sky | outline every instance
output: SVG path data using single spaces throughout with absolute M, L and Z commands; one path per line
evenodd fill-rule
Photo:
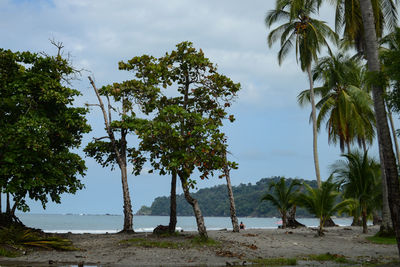
M 249 1 L 229 0 L 149 0 L 145 1 L 127 0 L 53 0 L 21 1 L 0 0 L 0 47 L 17 51 L 45 52 L 53 55 L 57 51 L 50 43 L 50 39 L 63 43 L 65 55 L 69 54 L 74 66 L 83 70 L 82 77 L 72 84 L 83 94 L 74 102 L 78 107 L 88 103 L 97 103 L 87 78 L 88 74 L 93 77 L 97 87 L 134 78 L 132 74 L 117 70 L 119 61 L 146 54 L 158 57 L 174 49 L 175 45 L 183 41 L 191 41 L 197 49 L 201 48 L 207 57 L 218 66 L 218 71 L 229 77 L 235 82 L 240 82 L 242 87 L 238 98 L 230 111 L 237 117 L 235 122 L 224 127 L 228 138 L 230 159 L 239 164 L 239 169 L 231 172 L 232 185 L 254 183 L 264 177 L 281 176 L 311 180 L 315 179 L 312 148 L 312 127 L 309 121 L 311 106 L 301 108 L 296 101 L 297 94 L 308 87 L 307 75 L 300 70 L 294 53 L 289 54 L 280 67 L 277 60 L 278 45 L 268 48 L 267 37 L 270 30 L 265 27 L 264 20 L 267 11 L 274 8 L 274 0 L 253 0 Z M 39 203 L 29 202 L 32 213 L 122 214 L 122 190 L 119 170 L 104 169 L 92 159 L 85 156 L 81 149 L 75 151 L 85 158 L 88 171 L 82 180 L 86 188 L 73 195 L 63 195 L 61 204 L 49 203 L 45 211 Z M 134 213 L 143 205 L 150 206 L 155 197 L 168 195 L 170 190 L 170 177 L 147 173 L 147 166 L 139 176 L 129 175 L 128 179 Z M 330 173 L 329 166 L 341 157 L 337 146 L 329 145 L 326 132 L 323 127 L 318 136 L 318 148 L 322 180 L 326 179 Z M 84 136 L 82 147 L 95 137 L 105 136 L 102 115 L 98 109 L 92 108 L 87 118 L 94 131 Z M 334 7 L 324 5 L 320 12 L 320 19 L 326 21 L 333 29 Z M 197 185 L 198 189 L 226 183 L 217 177 L 212 177 L 207 180 L 200 180 Z M 376 144 L 371 150 L 373 155 L 377 156 Z M 178 194 L 183 190 L 178 186 Z

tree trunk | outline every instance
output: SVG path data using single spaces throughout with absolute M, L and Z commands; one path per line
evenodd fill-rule
M 307 67 L 307 71 L 309 80 L 310 88 L 310 97 L 312 109 L 312 115 L 313 135 L 313 149 L 314 161 L 316 177 L 318 188 L 321 188 L 321 181 L 319 163 L 318 155 L 317 142 L 317 126 L 316 113 L 315 98 L 313 85 L 313 81 L 311 71 L 311 65 Z
M 287 215 L 285 210 L 281 215 L 282 215 L 282 229 L 285 229 L 287 224 Z
M 123 195 L 123 199 L 124 205 L 123 204 L 124 220 L 124 226 L 122 231 L 125 232 L 134 232 L 133 227 L 133 216 L 131 202 L 129 191 L 129 189 L 127 179 L 127 171 L 126 164 L 125 164 L 121 166 L 120 165 L 121 171 L 121 178 Z
M 227 183 L 228 195 L 230 203 L 230 215 L 233 228 L 233 232 L 239 232 L 239 227 L 238 220 L 236 214 L 236 210 L 235 205 L 233 192 L 231 184 L 229 168 L 226 165 L 224 168 L 224 171 Z M 226 154 L 225 156 L 225 162 L 226 160 Z
M 362 224 L 363 232 L 364 234 L 368 233 L 367 222 L 367 214 L 366 207 L 363 207 L 362 214 Z
M 400 151 L 395 128 L 393 119 L 392 114 L 392 113 L 389 109 L 388 112 L 388 116 L 390 124 L 392 135 L 394 142 L 397 157 L 397 161 L 399 167 L 400 165 Z
M 287 221 L 287 227 L 291 228 L 304 227 L 305 227 L 305 225 L 300 223 L 296 220 L 296 206 L 295 204 L 289 212 L 288 218 Z
M 374 209 L 373 212 L 373 223 L 374 227 L 376 225 L 381 225 L 382 223 L 382 219 L 379 215 L 377 210 Z
M 172 173 L 171 185 L 170 200 L 170 214 L 169 231 L 170 233 L 174 233 L 176 229 L 177 220 L 176 209 L 176 187 L 177 175 L 175 170 L 173 170 Z
M 383 159 L 385 170 L 385 174 L 387 182 L 389 207 L 390 207 L 393 226 L 395 230 L 399 255 L 400 257 L 400 191 L 396 161 L 393 150 L 390 133 L 388 125 L 383 96 L 383 88 L 381 88 L 377 85 L 373 85 L 372 87 L 374 106 L 376 116 L 378 139 L 379 147 L 382 148 Z M 378 50 L 375 26 L 374 21 L 374 17 L 371 0 L 360 0 L 360 5 L 364 29 L 366 53 L 369 71 L 379 73 L 380 71 L 380 64 L 378 56 Z
M 200 237 L 207 239 L 208 237 L 203 217 L 197 200 L 192 197 L 189 192 L 189 189 L 187 185 L 186 179 L 181 174 L 179 175 L 183 190 L 185 198 L 190 205 L 192 206 L 196 220 L 198 230 Z
M 10 200 L 10 196 L 8 192 L 7 191 L 6 198 L 6 213 L 10 214 L 11 213 Z
M 383 149 L 379 148 L 379 152 L 380 160 L 381 164 L 380 165 L 381 170 L 382 190 L 382 223 L 380 229 L 380 234 L 385 235 L 390 234 L 388 233 L 393 233 L 394 231 L 392 224 L 390 211 L 388 199 L 388 192 L 386 179 L 385 174 L 385 170 L 383 158 L 382 150 Z
M 362 222 L 361 224 L 359 216 L 355 215 L 357 216 L 353 216 L 353 220 L 351 226 L 362 226 Z
M 323 236 L 324 235 L 323 231 L 323 227 L 325 223 L 323 219 L 324 218 L 320 218 L 319 228 L 318 233 L 319 236 Z
M 98 90 L 90 76 L 88 78 L 94 90 L 103 114 L 104 122 L 108 137 L 110 139 L 116 158 L 119 167 L 121 172 L 121 177 L 123 196 L 123 200 L 124 224 L 122 232 L 133 232 L 133 218 L 131 202 L 127 178 L 126 150 L 127 150 L 126 143 L 127 145 L 126 138 L 127 133 L 126 129 L 120 129 L 121 133 L 121 138 L 120 140 L 121 146 L 120 150 L 115 139 L 114 133 L 110 126 L 111 122 L 111 110 L 112 108 L 108 97 L 107 95 L 108 105 L 108 114 L 107 112 Z M 122 101 L 123 110 L 122 111 L 124 116 L 126 112 L 124 108 L 124 98 Z

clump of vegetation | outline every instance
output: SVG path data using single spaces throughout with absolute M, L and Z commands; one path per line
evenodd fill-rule
M 61 238 L 56 236 L 50 236 L 41 232 L 33 230 L 33 229 L 16 226 L 11 226 L 8 228 L 2 228 L 0 231 L 0 244 L 7 247 L 18 250 L 22 250 L 33 247 L 51 250 L 51 249 L 68 251 L 77 250 L 72 244 L 71 240 Z M 3 249 L 9 251 L 4 254 L 13 253 L 8 250 L 3 248 Z
M 198 246 L 202 246 L 213 247 L 221 245 L 219 244 L 221 243 L 215 240 L 210 238 L 205 238 L 200 236 L 196 236 L 190 240 L 190 242 L 194 247 Z
M 378 244 L 394 245 L 397 244 L 396 239 L 395 237 L 383 237 L 375 235 L 375 236 L 366 237 L 367 240 L 373 243 Z
M 0 247 L 0 257 L 5 257 L 12 258 L 16 257 L 20 255 L 21 254 L 16 251 L 13 251 L 9 249 L 3 248 L 5 247 Z
M 200 236 L 190 236 L 185 239 L 179 240 L 164 240 L 161 238 L 153 239 L 155 238 L 133 238 L 126 240 L 121 241 L 122 244 L 133 245 L 133 246 L 149 248 L 161 248 L 176 249 L 185 248 L 208 247 L 212 247 L 219 246 L 220 242 L 217 241 L 210 238 L 204 238 Z M 176 236 L 178 235 L 173 235 Z
M 303 258 L 308 261 L 317 261 L 321 262 L 328 261 L 332 261 L 338 263 L 344 263 L 342 264 L 348 263 L 352 263 L 352 261 L 351 261 L 344 256 L 345 255 L 335 254 L 326 253 L 324 254 L 315 254 L 307 255 L 307 256 Z
M 256 264 L 256 265 L 271 266 L 292 266 L 297 265 L 297 259 L 295 258 L 266 258 L 264 259 L 255 259 L 249 260 L 252 262 Z

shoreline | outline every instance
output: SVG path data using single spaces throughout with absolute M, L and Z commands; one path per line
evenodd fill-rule
M 382 245 L 370 243 L 365 237 L 374 235 L 380 228 L 376 226 L 370 226 L 368 234 L 362 234 L 362 227 L 326 227 L 325 237 L 316 237 L 316 229 L 311 227 L 294 229 L 249 229 L 243 230 L 239 233 L 234 233 L 228 230 L 208 230 L 208 236 L 219 243 L 219 246 L 165 248 L 136 246 L 126 244 L 125 240 L 134 238 L 159 242 L 172 242 L 180 244 L 192 238 L 198 232 L 182 232 L 178 236 L 158 237 L 148 233 L 124 234 L 67 234 L 59 235 L 69 238 L 79 250 L 75 251 L 48 251 L 38 250 L 28 251 L 25 255 L 15 258 L 0 258 L 0 264 L 13 265 L 50 265 L 57 266 L 83 263 L 90 266 L 151 266 L 155 265 L 170 266 L 196 266 L 200 265 L 215 266 L 224 266 L 228 264 L 241 264 L 246 261 L 248 265 L 251 260 L 263 258 L 298 258 L 298 265 L 309 264 L 310 262 L 301 260 L 308 255 L 329 253 L 342 256 L 350 261 L 359 262 L 389 262 L 398 259 L 397 245 Z

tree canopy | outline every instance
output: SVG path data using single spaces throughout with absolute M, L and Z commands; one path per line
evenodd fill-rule
M 80 94 L 78 90 L 72 89 L 65 85 L 69 78 L 75 71 L 59 53 L 56 57 L 28 52 L 16 52 L 0 49 L 0 186 L 2 192 L 11 194 L 15 203 L 12 212 L 17 208 L 25 211 L 30 209 L 24 199 L 29 198 L 40 201 L 44 208 L 49 200 L 59 203 L 61 194 L 66 193 L 74 193 L 83 187 L 79 177 L 84 175 L 86 168 L 84 162 L 78 154 L 71 152 L 71 149 L 77 148 L 81 142 L 83 134 L 89 132 L 90 128 L 85 119 L 86 109 L 72 106 L 74 98 Z

